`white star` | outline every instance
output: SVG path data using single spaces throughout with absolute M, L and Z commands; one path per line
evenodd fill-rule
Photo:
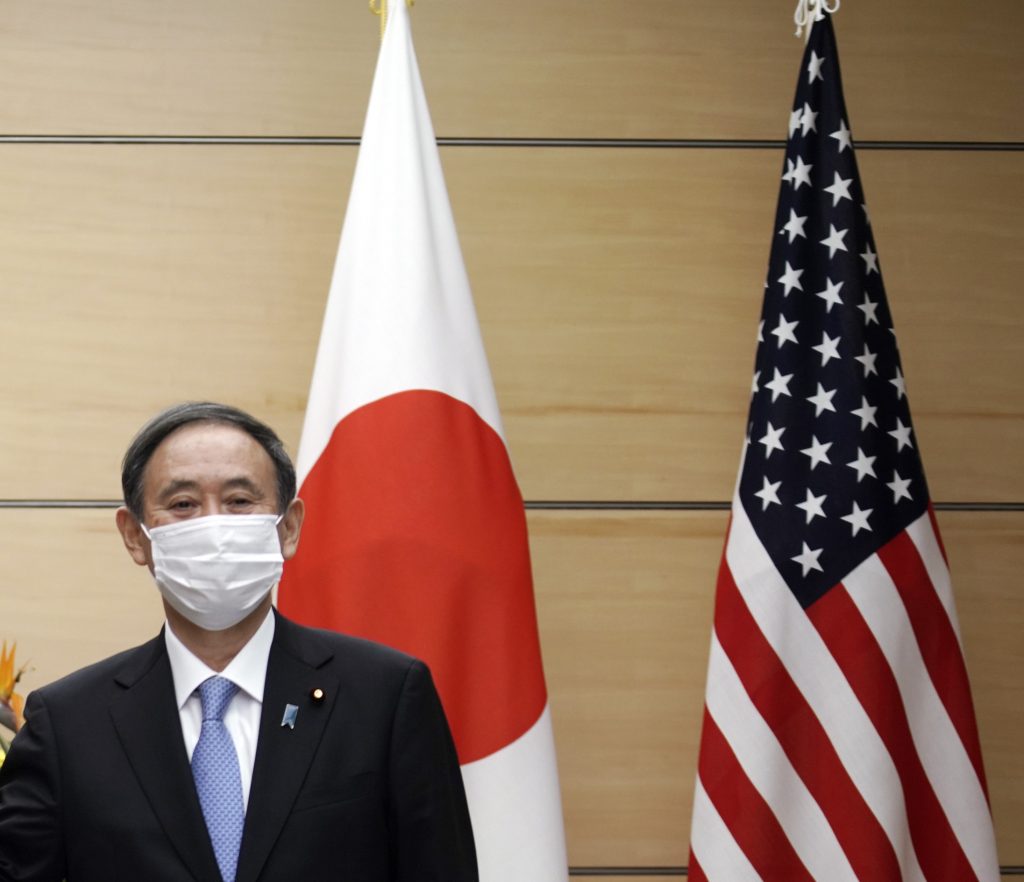
M 803 108 L 803 112 L 800 121 L 802 136 L 806 136 L 810 130 L 816 131 L 816 118 L 819 114 L 811 110 L 809 105 L 805 103 Z
M 817 386 L 817 391 L 815 396 L 809 397 L 805 400 L 815 405 L 816 411 L 815 416 L 820 416 L 823 410 L 827 410 L 835 412 L 836 409 L 832 403 L 832 399 L 838 390 L 825 391 L 820 382 Z
M 877 258 L 877 254 L 872 249 L 869 242 L 866 246 L 866 252 L 859 254 L 865 262 L 865 274 L 870 276 L 871 272 L 879 273 Z
M 829 237 L 819 243 L 829 247 L 829 259 L 834 257 L 836 250 L 848 251 L 847 247 L 843 241 L 843 238 L 848 231 L 847 229 L 841 230 L 837 230 L 834 225 L 830 224 L 830 233 Z
M 822 360 L 821 366 L 824 367 L 832 359 L 839 359 L 838 346 L 841 337 L 831 338 L 824 331 L 822 342 L 818 345 L 811 348 L 820 353 Z
M 838 204 L 840 200 L 844 198 L 852 200 L 849 189 L 854 179 L 842 179 L 837 171 L 835 172 L 833 184 L 829 187 L 824 188 L 824 191 L 832 194 L 833 198 L 833 208 Z
M 787 342 L 798 343 L 794 331 L 799 322 L 798 319 L 790 322 L 785 319 L 784 315 L 780 314 L 779 325 L 770 332 L 778 338 L 778 345 L 780 348 Z
M 766 446 L 766 458 L 770 457 L 773 451 L 777 449 L 781 451 L 785 449 L 780 440 L 781 434 L 785 431 L 785 427 L 775 429 L 769 420 L 767 427 L 767 433 L 758 441 Z
M 877 457 L 873 456 L 867 456 L 858 446 L 858 459 L 847 464 L 850 468 L 857 470 L 857 482 L 860 483 L 864 476 L 869 475 L 872 477 L 877 478 L 873 465 Z
M 868 509 L 864 510 L 860 509 L 856 501 L 854 501 L 852 510 L 850 514 L 842 517 L 840 519 L 851 524 L 852 530 L 852 535 L 855 536 L 862 529 L 873 531 L 867 521 L 868 517 L 872 514 L 873 509 Z
M 795 288 L 802 291 L 803 290 L 800 278 L 805 270 L 801 269 L 794 269 L 787 260 L 785 263 L 785 272 L 777 281 L 784 285 L 784 296 L 788 296 L 792 289 Z
M 826 58 L 816 56 L 816 51 L 812 50 L 812 55 L 807 67 L 808 77 L 808 83 L 813 83 L 816 78 L 825 81 L 820 69 Z
M 778 398 L 780 394 L 792 397 L 788 385 L 794 374 L 782 375 L 778 368 L 774 368 L 774 376 L 772 380 L 764 385 L 765 387 L 772 390 L 772 400 L 773 404 Z
M 861 362 L 864 368 L 864 376 L 865 378 L 871 374 L 877 375 L 877 371 L 875 363 L 877 359 L 877 353 L 871 353 L 866 343 L 863 354 L 855 357 L 856 361 Z
M 913 447 L 911 440 L 911 427 L 903 425 L 900 418 L 897 418 L 896 429 L 887 433 L 897 441 L 897 452 L 901 452 L 904 447 Z
M 777 493 L 778 489 L 781 485 L 781 481 L 770 483 L 766 475 L 763 479 L 763 489 L 753 494 L 762 500 L 762 511 L 766 510 L 769 504 L 773 503 L 782 505 Z
M 878 408 L 868 404 L 866 397 L 862 396 L 861 407 L 850 412 L 861 418 L 861 431 L 865 430 L 869 424 L 877 427 L 878 425 L 875 416 Z
M 808 456 L 810 460 L 810 464 L 809 468 L 813 471 L 816 465 L 823 462 L 827 464 L 832 464 L 828 456 L 828 450 L 832 446 L 832 442 L 823 443 L 817 440 L 816 436 L 812 436 L 812 446 L 799 451 Z
M 863 311 L 865 316 L 865 325 L 876 324 L 880 324 L 877 315 L 877 309 L 880 304 L 876 301 L 871 301 L 865 292 L 864 302 L 856 307 Z
M 908 489 L 911 479 L 903 479 L 899 476 L 898 472 L 894 470 L 894 477 L 893 481 L 886 484 L 889 489 L 893 491 L 894 496 L 893 503 L 897 503 L 900 499 L 904 497 L 909 500 L 913 499 Z
M 893 385 L 894 385 L 897 391 L 898 400 L 904 398 L 906 394 L 904 378 L 899 367 L 897 365 L 895 377 L 889 381 Z
M 763 334 L 763 330 L 765 322 L 763 319 L 759 322 L 757 336 L 757 341 L 760 343 L 764 342 Z M 767 282 L 766 285 L 767 288 Z
M 795 190 L 799 190 L 801 184 L 806 184 L 811 187 L 810 172 L 813 168 L 813 164 L 805 164 L 801 157 L 797 156 L 796 165 L 792 169 L 790 173 L 790 180 L 793 185 Z
M 843 285 L 843 280 L 833 284 L 830 278 L 826 278 L 826 289 L 815 294 L 826 302 L 826 312 L 830 313 L 833 305 L 842 305 L 842 300 L 839 296 L 839 292 Z
M 804 230 L 804 225 L 808 216 L 797 216 L 794 210 L 790 208 L 790 217 L 788 221 L 784 226 L 780 233 L 786 232 L 789 236 L 789 242 L 792 243 L 797 235 L 806 238 L 806 234 Z
M 823 549 L 816 549 L 812 551 L 804 541 L 801 554 L 791 558 L 791 560 L 800 564 L 802 568 L 802 575 L 806 577 L 809 571 L 813 569 L 822 572 L 824 571 L 818 561 Z
M 796 504 L 796 507 L 803 509 L 806 513 L 806 523 L 810 523 L 814 517 L 826 517 L 822 507 L 823 503 L 827 498 L 825 494 L 818 496 L 814 496 L 808 488 L 805 502 Z
M 800 126 L 800 123 L 802 115 L 802 110 L 799 108 L 795 108 L 791 113 L 789 121 L 789 129 L 788 133 L 790 138 Z
M 840 129 L 835 132 L 831 133 L 830 137 L 836 138 L 839 145 L 839 152 L 842 153 L 844 149 L 848 148 L 852 149 L 851 132 L 846 125 L 845 120 L 841 120 L 841 124 Z
M 786 170 L 780 179 L 785 182 L 791 182 L 794 171 L 794 166 L 793 161 L 787 158 L 786 161 Z M 795 111 L 793 112 L 798 115 L 797 123 L 799 120 L 799 111 Z M 790 134 L 792 135 L 793 130 L 791 121 L 791 129 Z
M 751 398 L 759 391 L 759 379 L 762 371 L 756 371 L 753 376 L 751 388 Z

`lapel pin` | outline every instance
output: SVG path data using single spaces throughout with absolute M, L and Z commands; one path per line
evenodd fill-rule
M 325 697 L 325 693 L 323 689 L 319 687 L 316 687 L 311 690 L 310 696 L 313 702 L 317 704 L 322 703 Z
M 281 724 L 281 728 L 286 726 L 291 729 L 294 729 L 297 717 L 298 707 L 293 704 L 286 704 Z

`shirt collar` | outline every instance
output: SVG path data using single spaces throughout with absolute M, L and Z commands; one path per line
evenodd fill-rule
M 275 615 L 269 611 L 262 624 L 246 644 L 219 675 L 230 680 L 255 700 L 262 703 L 268 660 L 275 629 Z M 203 681 L 219 674 L 210 668 L 190 651 L 173 632 L 168 623 L 163 630 L 171 669 L 177 705 L 179 711 Z

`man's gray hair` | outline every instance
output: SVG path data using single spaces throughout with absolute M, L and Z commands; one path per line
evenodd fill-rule
M 278 512 L 284 513 L 296 494 L 296 475 L 294 466 L 281 441 L 273 429 L 249 414 L 232 406 L 211 402 L 185 402 L 168 408 L 154 417 L 141 428 L 126 451 L 122 464 L 122 487 L 125 505 L 141 523 L 143 516 L 143 479 L 145 468 L 156 449 L 171 433 L 184 426 L 197 423 L 217 423 L 237 427 L 258 442 L 271 458 L 276 474 Z

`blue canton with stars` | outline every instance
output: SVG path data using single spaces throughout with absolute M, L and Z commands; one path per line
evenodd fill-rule
M 747 449 L 739 485 L 740 498 L 758 536 L 802 606 L 808 607 L 863 561 L 927 510 L 928 494 L 911 420 L 897 347 L 854 154 L 843 97 L 837 52 L 831 19 L 815 22 L 805 53 L 792 113 L 768 272 L 752 390 Z

